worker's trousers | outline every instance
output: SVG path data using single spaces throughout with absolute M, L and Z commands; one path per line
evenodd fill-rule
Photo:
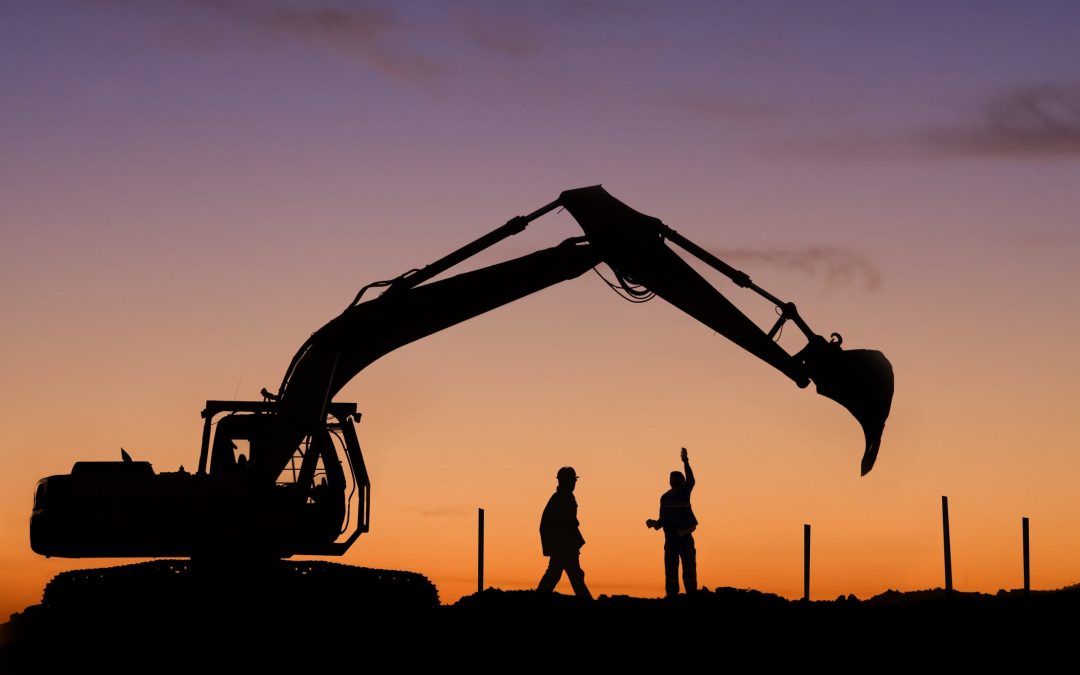
M 584 581 L 584 573 L 580 566 L 579 553 L 557 554 L 549 556 L 549 565 L 536 590 L 543 592 L 552 592 L 565 572 L 577 597 L 592 599 L 591 594 Z
M 664 549 L 665 577 L 666 592 L 668 596 L 679 595 L 679 565 L 681 559 L 682 565 L 682 575 L 685 592 L 691 593 L 697 590 L 696 560 L 696 551 L 692 534 L 685 534 L 666 537 Z

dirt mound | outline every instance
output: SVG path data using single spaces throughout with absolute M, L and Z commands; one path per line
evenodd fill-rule
M 900 593 L 892 591 L 864 601 L 843 596 L 834 601 L 799 602 L 752 590 L 725 588 L 665 600 L 603 595 L 593 602 L 557 594 L 492 589 L 440 606 L 427 579 L 413 573 L 366 570 L 327 563 L 296 563 L 284 574 L 257 573 L 240 580 L 228 574 L 194 570 L 172 560 L 112 570 L 61 574 L 47 587 L 45 602 L 16 615 L 0 631 L 0 673 L 56 672 L 62 667 L 103 667 L 110 672 L 181 671 L 233 665 L 276 672 L 294 668 L 371 667 L 402 669 L 464 667 L 499 670 L 613 668 L 639 670 L 676 662 L 755 671 L 814 667 L 833 672 L 876 670 L 930 670 L 1051 672 L 1076 671 L 1080 665 L 1069 622 L 1060 620 L 1080 610 L 1080 593 L 1068 591 L 1034 594 L 954 594 L 947 599 L 941 590 Z M 318 579 L 305 595 L 295 593 L 311 577 Z M 404 592 L 383 593 L 382 585 Z

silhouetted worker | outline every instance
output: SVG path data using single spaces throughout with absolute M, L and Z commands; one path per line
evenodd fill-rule
M 584 573 L 580 565 L 580 550 L 585 542 L 581 534 L 577 517 L 577 502 L 573 495 L 577 480 L 573 467 L 563 467 L 557 472 L 558 486 L 545 507 L 540 524 L 540 532 L 544 555 L 549 557 L 548 567 L 537 588 L 540 592 L 552 592 L 565 571 L 577 597 L 591 600 L 592 596 L 584 581 Z
M 692 510 L 690 501 L 691 493 L 695 485 L 695 479 L 688 460 L 687 448 L 681 448 L 681 459 L 684 466 L 685 476 L 677 470 L 670 473 L 670 489 L 661 496 L 660 501 L 659 519 L 648 519 L 646 525 L 654 529 L 663 529 L 665 538 L 664 549 L 665 577 L 666 592 L 668 596 L 678 595 L 679 591 L 678 575 L 680 559 L 683 567 L 683 584 L 686 592 L 691 593 L 697 591 L 696 564 L 696 552 L 692 533 L 696 528 L 698 522 Z

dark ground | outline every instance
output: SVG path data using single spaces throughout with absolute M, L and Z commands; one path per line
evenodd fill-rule
M 948 599 L 941 590 L 901 593 L 890 591 L 868 600 L 844 599 L 806 603 L 749 590 L 725 588 L 666 600 L 603 596 L 590 604 L 569 596 L 490 590 L 439 606 L 422 576 L 332 566 L 295 568 L 288 578 L 217 576 L 192 581 L 185 570 L 155 562 L 153 582 L 144 575 L 123 579 L 67 578 L 48 587 L 42 604 L 28 607 L 0 627 L 0 674 L 53 672 L 72 667 L 89 672 L 179 672 L 228 667 L 256 668 L 263 672 L 373 669 L 379 672 L 435 667 L 482 670 L 641 670 L 648 668 L 755 671 L 813 668 L 818 671 L 1080 672 L 1080 587 L 1037 593 L 955 594 Z M 394 588 L 391 593 L 371 591 L 371 583 Z

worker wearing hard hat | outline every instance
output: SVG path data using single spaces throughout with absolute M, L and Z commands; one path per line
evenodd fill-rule
M 557 472 L 558 487 L 546 505 L 541 519 L 540 530 L 543 554 L 549 557 L 549 565 L 536 590 L 543 592 L 552 592 L 565 571 L 577 597 L 591 600 L 592 596 L 584 581 L 584 573 L 580 565 L 580 550 L 585 541 L 580 531 L 577 516 L 578 505 L 573 494 L 578 478 L 573 468 L 566 465 Z

